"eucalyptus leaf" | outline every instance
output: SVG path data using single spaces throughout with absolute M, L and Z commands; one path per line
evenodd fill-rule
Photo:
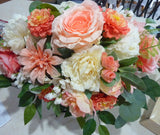
M 83 129 L 83 135 L 90 135 L 95 131 L 96 127 L 96 121 L 94 119 L 90 119 L 84 124 Z
M 107 128 L 103 125 L 99 125 L 98 130 L 100 135 L 110 135 L 110 134 Z
M 26 125 L 34 116 L 36 112 L 36 108 L 34 104 L 31 105 L 26 107 L 24 113 L 24 124 Z
M 126 123 L 126 121 L 119 116 L 118 116 L 116 120 L 115 121 L 115 128 L 118 128 L 116 129 L 123 127 Z
M 114 125 L 115 121 L 115 117 L 113 116 L 114 115 L 107 111 L 99 111 L 97 114 L 101 121 L 102 121 L 106 124 L 110 124 Z
M 34 9 L 38 8 L 39 10 L 39 6 L 43 3 L 40 1 L 35 1 L 31 3 L 29 7 L 29 12 L 31 13 Z
M 79 125 L 81 128 L 82 130 L 85 123 L 85 116 L 84 118 L 82 117 L 78 117 L 77 120 L 79 124 Z
M 153 24 L 154 23 L 155 24 L 156 23 L 155 20 L 154 20 L 150 18 L 146 18 L 146 24 L 149 23 L 147 24 L 152 23 Z
M 147 25 L 144 27 L 150 34 L 154 34 L 155 35 L 159 33 L 159 29 L 154 28 L 153 26 Z
M 88 99 L 90 99 L 92 95 L 92 92 L 88 90 L 85 90 L 85 95 L 86 95 Z

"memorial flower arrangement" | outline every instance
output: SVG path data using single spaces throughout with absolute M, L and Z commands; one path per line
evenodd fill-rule
M 32 3 L 29 8 L 30 14 L 28 17 L 20 15 L 15 15 L 5 26 L 2 33 L 3 39 L 0 45 L 0 70 L 2 74 L 0 76 L 0 88 L 4 87 L 15 86 L 21 89 L 19 95 L 19 107 L 25 107 L 24 116 L 24 123 L 27 124 L 34 116 L 36 112 L 42 117 L 42 102 L 46 103 L 48 109 L 52 109 L 57 117 L 63 112 L 65 117 L 74 116 L 83 130 L 83 135 L 90 135 L 95 131 L 97 126 L 100 135 L 110 135 L 106 125 L 109 124 L 115 125 L 116 128 L 120 128 L 128 122 L 132 122 L 138 119 L 141 115 L 141 108 L 147 109 L 146 95 L 154 99 L 160 96 L 160 86 L 157 80 L 153 80 L 151 76 L 154 74 L 159 75 L 160 43 L 154 35 L 157 31 L 148 23 L 156 23 L 152 20 L 147 18 L 146 23 L 141 23 L 136 21 L 134 16 L 130 11 L 117 9 L 115 10 L 109 8 L 103 9 L 97 5 L 94 1 L 86 0 L 80 4 L 69 2 L 55 6 L 37 1 Z M 109 110 L 115 107 L 119 107 L 119 116 L 114 116 Z

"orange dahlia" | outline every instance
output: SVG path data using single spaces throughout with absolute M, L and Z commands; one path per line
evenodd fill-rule
M 34 46 L 34 44 L 31 39 L 28 39 L 26 45 L 27 48 L 21 50 L 19 60 L 20 64 L 24 66 L 23 69 L 24 76 L 25 75 L 29 75 L 32 82 L 35 83 L 36 78 L 37 79 L 39 83 L 43 84 L 44 82 L 46 72 L 52 77 L 56 77 L 60 75 L 56 68 L 55 69 L 54 65 L 58 65 L 62 63 L 63 60 L 60 58 L 56 56 L 52 56 L 52 51 L 49 49 L 44 49 L 44 46 L 46 39 L 42 39 L 37 43 L 37 47 Z
M 32 11 L 30 16 L 28 16 L 28 27 L 32 35 L 36 37 L 41 37 L 43 38 L 47 36 L 47 35 L 51 35 L 52 33 L 51 31 L 52 27 L 52 23 L 54 19 L 54 15 L 51 15 L 50 13 L 50 9 L 36 9 Z
M 105 24 L 104 22 L 103 31 L 104 29 L 103 36 L 106 38 L 112 38 L 119 39 L 122 35 L 126 35 L 130 30 L 128 26 L 128 22 L 125 20 L 124 16 L 120 14 L 116 11 L 112 9 L 109 9 L 109 8 L 103 13 Z
M 112 96 L 109 96 L 103 93 L 96 93 L 98 94 L 93 94 L 91 98 L 94 108 L 96 111 L 102 111 L 107 109 L 110 108 L 110 109 L 113 108 L 113 107 L 116 103 L 117 102 L 117 98 Z

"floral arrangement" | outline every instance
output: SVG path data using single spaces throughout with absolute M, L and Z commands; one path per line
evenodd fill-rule
M 146 95 L 154 99 L 160 96 L 159 74 L 160 43 L 155 36 L 158 30 L 147 24 L 156 22 L 151 19 L 146 19 L 146 23 L 137 22 L 132 12 L 130 11 L 118 9 L 114 10 L 109 8 L 105 9 L 100 7 L 93 1 L 89 0 L 85 0 L 83 3 L 79 4 L 71 2 L 64 2 L 60 5 L 55 6 L 37 1 L 33 2 L 29 7 L 30 15 L 27 17 L 20 15 L 16 15 L 4 26 L 2 34 L 3 38 L 0 45 L 0 70 L 2 74 L 0 76 L 0 88 L 4 87 L 15 86 L 21 89 L 19 96 L 19 107 L 25 107 L 24 116 L 24 123 L 27 124 L 34 116 L 37 111 L 41 119 L 42 116 L 42 101 L 46 102 L 48 110 L 52 108 L 57 117 L 63 112 L 65 117 L 74 116 L 83 130 L 83 135 L 91 135 L 96 129 L 96 121 L 97 119 L 98 130 L 100 135 L 109 135 L 109 132 L 105 124 L 114 124 L 116 128 L 120 128 L 128 122 L 132 122 L 138 119 L 141 115 L 141 108 L 147 109 Z M 119 116 L 114 116 L 109 110 L 115 107 L 119 107 Z M 152 77 L 156 75 L 156 79 Z

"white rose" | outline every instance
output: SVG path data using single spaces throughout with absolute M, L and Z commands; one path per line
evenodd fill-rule
M 81 53 L 76 53 L 72 55 L 73 56 L 69 58 L 64 61 L 61 66 L 62 70 L 62 74 L 66 77 L 69 77 L 71 80 L 71 85 L 75 90 L 84 92 L 86 89 L 97 92 L 99 91 L 100 83 L 100 72 L 102 68 L 101 63 L 101 56 L 104 51 L 105 51 L 103 47 L 101 46 L 96 45 L 86 50 L 82 51 Z
M 17 14 L 12 18 L 14 19 L 9 20 L 9 21 L 5 26 L 3 30 L 3 38 L 5 41 L 5 46 L 11 47 L 12 48 L 10 49 L 16 53 L 20 52 L 19 51 L 25 47 L 25 40 L 29 35 L 29 31 L 27 27 L 27 22 L 25 21 L 28 19 L 24 16 Z
M 130 23 L 129 25 L 130 31 L 130 32 L 119 41 L 115 44 L 113 44 L 107 47 L 106 51 L 108 52 L 106 53 L 110 53 L 114 51 L 117 55 L 119 59 L 119 60 L 126 59 L 140 55 L 139 54 L 139 45 L 140 39 L 139 35 L 138 28 L 134 26 L 134 25 Z

